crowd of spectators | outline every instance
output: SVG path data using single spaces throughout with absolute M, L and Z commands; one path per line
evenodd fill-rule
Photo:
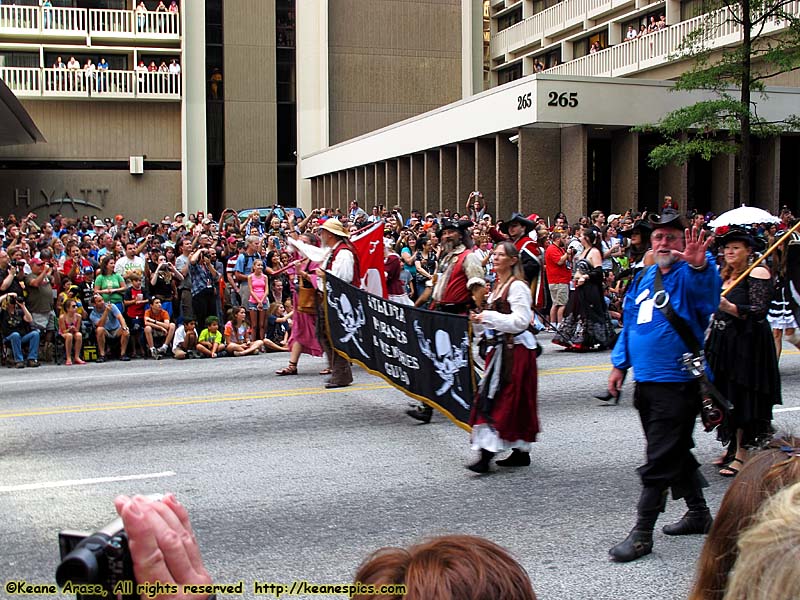
M 287 342 L 293 319 L 293 293 L 296 289 L 298 257 L 285 241 L 305 233 L 315 234 L 326 218 L 338 218 L 351 233 L 376 222 L 383 222 L 386 245 L 402 259 L 400 278 L 412 303 L 426 308 L 438 264 L 440 224 L 445 218 L 473 220 L 471 232 L 489 282 L 493 281 L 492 246 L 504 238 L 479 192 L 470 195 L 463 211 L 447 209 L 423 213 L 413 208 L 406 218 L 397 207 L 373 206 L 366 211 L 353 201 L 346 213 L 333 208 L 317 208 L 302 220 L 281 206 L 254 211 L 242 219 L 230 208 L 217 218 L 207 213 L 165 215 L 159 222 L 134 221 L 122 215 L 104 219 L 86 215 L 76 220 L 55 213 L 44 220 L 33 214 L 0 218 L 0 324 L 4 341 L 10 352 L 9 363 L 21 367 L 38 365 L 40 347 L 49 362 L 58 345 L 68 364 L 79 364 L 91 356 L 101 363 L 112 353 L 121 359 L 174 357 L 181 358 L 288 351 Z M 603 266 L 606 275 L 605 298 L 615 325 L 622 326 L 621 300 L 635 266 L 646 263 L 647 242 L 638 226 L 643 215 L 631 209 L 622 214 L 591 213 L 570 224 L 563 212 L 550 217 L 530 215 L 537 228 L 530 234 L 537 239 L 553 305 L 537 307 L 543 320 L 558 326 L 573 283 L 571 266 L 586 228 L 602 232 Z M 695 224 L 705 224 L 713 215 L 697 214 Z M 777 225 L 762 228 L 764 236 L 775 236 Z M 794 218 L 787 208 L 781 215 L 786 224 Z

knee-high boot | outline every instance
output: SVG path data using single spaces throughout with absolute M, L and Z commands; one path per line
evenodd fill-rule
M 610 549 L 609 553 L 616 562 L 629 562 L 651 553 L 653 545 L 653 530 L 659 514 L 664 511 L 666 503 L 666 491 L 653 487 L 643 487 L 637 507 L 638 516 L 636 525 L 625 539 Z

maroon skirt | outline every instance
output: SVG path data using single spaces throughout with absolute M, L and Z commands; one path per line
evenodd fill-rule
M 515 442 L 521 440 L 527 442 L 534 442 L 540 430 L 537 406 L 537 393 L 538 377 L 535 350 L 531 350 L 520 344 L 514 346 L 511 381 L 498 391 L 488 418 L 479 412 L 477 393 L 470 419 L 470 425 L 489 424 L 496 430 L 499 437 L 508 442 Z M 487 356 L 487 365 L 494 351 L 493 349 Z

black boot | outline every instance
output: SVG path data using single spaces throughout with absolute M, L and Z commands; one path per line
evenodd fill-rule
M 681 519 L 675 523 L 663 527 L 662 530 L 665 534 L 674 536 L 698 534 L 707 534 L 713 523 L 713 519 L 707 505 L 701 490 L 697 489 L 685 496 L 685 500 L 688 508 L 689 509 Z
M 485 473 L 489 472 L 489 468 L 490 462 L 496 453 L 483 449 L 480 450 L 481 454 L 480 459 L 476 462 L 466 467 L 473 472 L 480 473 Z
M 407 410 L 405 413 L 415 419 L 427 424 L 431 421 L 433 410 L 430 406 L 422 404 L 420 406 Z
M 624 540 L 610 549 L 609 553 L 615 562 L 629 562 L 651 553 L 653 545 L 653 532 L 634 528 Z
M 638 513 L 637 524 L 624 540 L 609 550 L 612 559 L 618 562 L 629 562 L 651 553 L 653 545 L 653 530 L 659 514 L 664 511 L 666 503 L 666 496 L 665 491 L 654 487 L 644 487 L 641 493 L 637 508 Z
M 514 448 L 511 455 L 504 459 L 496 461 L 497 466 L 507 467 L 529 466 L 531 462 L 529 452 L 525 452 Z

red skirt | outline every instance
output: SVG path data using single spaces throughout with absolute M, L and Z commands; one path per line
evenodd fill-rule
M 492 409 L 488 419 L 479 412 L 477 393 L 470 419 L 470 426 L 488 424 L 494 428 L 501 439 L 512 443 L 517 441 L 534 442 L 540 430 L 537 405 L 537 393 L 538 377 L 535 350 L 531 350 L 520 344 L 514 346 L 512 370 L 510 383 L 501 388 L 495 397 Z M 487 364 L 494 351 L 493 349 L 487 356 Z

